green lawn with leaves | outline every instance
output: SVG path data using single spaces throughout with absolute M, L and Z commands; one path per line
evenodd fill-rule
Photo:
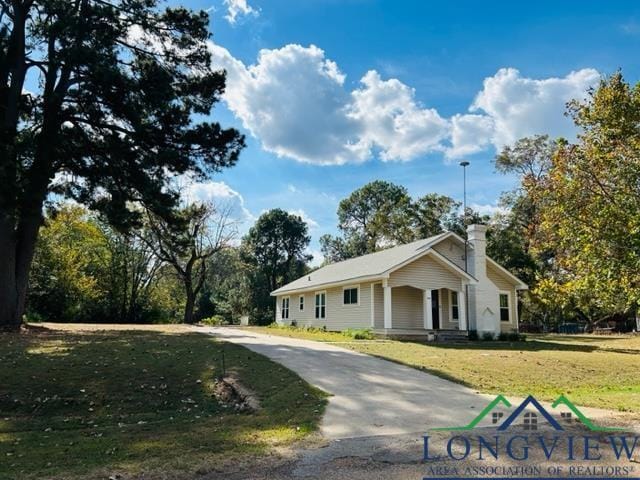
M 252 328 L 258 332 L 336 343 L 340 346 L 407 365 L 465 385 L 484 393 L 500 393 L 510 396 L 524 396 L 531 394 L 542 400 L 553 401 L 560 394 L 566 394 L 575 404 L 619 411 L 631 412 L 640 418 L 640 336 L 556 335 L 530 335 L 522 342 L 483 341 L 460 343 L 426 343 L 388 340 L 364 341 L 350 340 L 340 333 L 276 328 Z
M 172 331 L 169 326 L 165 331 L 42 331 L 0 335 L 0 478 L 32 479 L 51 478 L 108 478 L 119 474 L 125 477 L 161 474 L 161 478 L 188 478 L 222 469 L 231 462 L 237 464 L 250 456 L 270 454 L 275 447 L 291 444 L 317 429 L 326 403 L 325 394 L 307 384 L 289 370 L 242 347 L 216 341 L 210 336 L 186 331 Z M 223 352 L 227 370 L 233 372 L 245 387 L 256 394 L 262 405 L 258 411 L 237 413 L 233 407 L 219 403 L 213 394 L 214 379 L 221 373 Z

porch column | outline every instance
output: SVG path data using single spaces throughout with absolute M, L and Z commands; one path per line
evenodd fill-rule
M 384 329 L 392 329 L 392 292 L 391 287 L 387 285 L 386 280 L 383 284 L 384 298 Z
M 375 297 L 374 299 L 375 293 L 375 284 L 372 283 L 370 287 L 370 323 L 372 328 L 375 328 Z
M 432 290 L 428 289 L 423 291 L 423 316 L 424 328 L 428 330 L 433 330 L 433 322 L 431 304 L 431 291 Z
M 458 298 L 459 322 L 459 330 L 467 330 L 467 320 L 466 303 L 466 299 L 465 292 L 466 291 L 462 290 L 457 292 Z

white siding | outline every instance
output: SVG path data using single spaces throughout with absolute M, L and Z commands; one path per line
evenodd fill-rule
M 516 318 L 517 314 L 516 310 L 517 306 L 517 293 L 513 284 L 510 280 L 504 273 L 497 269 L 492 265 L 488 263 L 487 266 L 487 278 L 501 291 L 510 292 L 510 314 L 511 322 L 500 322 L 501 332 L 508 332 L 516 330 L 517 328 Z
M 295 320 L 298 326 L 311 326 L 319 328 L 326 327 L 327 330 L 338 331 L 350 328 L 371 328 L 371 282 L 359 284 L 358 305 L 343 305 L 343 287 L 330 288 L 325 290 L 317 290 L 326 292 L 326 319 L 315 319 L 315 291 L 305 292 L 305 308 L 303 313 L 298 310 L 299 294 L 291 294 L 289 322 Z M 287 295 L 277 296 L 276 316 L 278 323 L 284 323 L 280 318 L 280 311 L 281 299 Z
M 450 238 L 440 242 L 432 248 L 436 251 L 464 270 L 465 266 L 464 257 L 464 245 L 461 246 L 459 242 L 456 240 Z
M 424 328 L 422 307 L 423 303 L 423 291 L 419 289 L 406 286 L 392 288 L 392 328 L 420 329 Z
M 400 286 L 412 286 L 423 290 L 430 289 L 448 288 L 458 290 L 461 288 L 461 278 L 450 270 L 428 256 L 424 256 L 392 273 L 389 279 L 389 285 L 393 287 Z

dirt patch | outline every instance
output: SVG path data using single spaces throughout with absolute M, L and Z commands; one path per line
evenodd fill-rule
M 216 379 L 214 386 L 214 395 L 217 400 L 228 408 L 232 408 L 237 411 L 248 412 L 253 412 L 260 409 L 260 403 L 256 395 L 250 390 L 243 386 L 233 374 L 224 377 Z

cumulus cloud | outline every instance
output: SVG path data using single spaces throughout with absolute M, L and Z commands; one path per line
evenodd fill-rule
M 198 182 L 187 180 L 183 180 L 182 197 L 187 202 L 203 202 L 210 201 L 216 203 L 221 203 L 230 208 L 231 216 L 237 221 L 241 223 L 255 221 L 255 217 L 251 213 L 246 207 L 243 196 L 224 182 L 206 181 L 208 182 Z
M 224 0 L 224 4 L 227 9 L 227 13 L 224 18 L 232 25 L 236 24 L 237 20 L 242 17 L 250 15 L 256 16 L 260 13 L 248 4 L 246 0 Z
M 371 70 L 365 74 L 361 81 L 362 87 L 352 92 L 353 102 L 350 107 L 349 116 L 357 121 L 360 129 L 359 148 L 370 156 L 372 148 L 377 147 L 381 149 L 380 157 L 384 160 L 409 160 L 419 155 L 441 149 L 440 144 L 448 135 L 448 122 L 439 115 L 436 110 L 423 108 L 416 100 L 414 90 L 396 79 L 382 80 L 378 72 Z
M 498 149 L 522 137 L 534 134 L 550 133 L 554 136 L 574 137 L 575 128 L 571 120 L 564 115 L 566 103 L 573 99 L 584 99 L 589 88 L 596 85 L 600 78 L 599 72 L 594 69 L 584 69 L 572 72 L 562 78 L 554 77 L 540 80 L 523 77 L 518 70 L 511 68 L 502 68 L 495 75 L 484 80 L 482 90 L 475 99 L 470 109 L 473 112 L 482 112 L 492 119 L 494 125 L 492 142 Z
M 446 156 L 450 158 L 459 157 L 475 153 L 484 150 L 491 143 L 495 127 L 494 120 L 490 117 L 485 115 L 469 114 L 456 114 L 451 119 L 451 142 L 452 146 L 446 150 Z
M 309 229 L 315 229 L 319 227 L 319 224 L 307 214 L 304 210 L 300 209 L 292 209 L 294 210 L 289 210 L 288 213 L 298 216 L 308 225 Z
M 588 89 L 597 84 L 600 75 L 595 69 L 583 69 L 559 78 L 533 79 L 522 76 L 517 69 L 501 68 L 494 76 L 486 78 L 481 89 L 466 112 L 445 119 L 434 109 L 423 105 L 417 100 L 415 90 L 395 78 L 385 79 L 375 70 L 368 71 L 360 80 L 358 87 L 350 92 L 345 84 L 345 77 L 336 63 L 326 57 L 324 51 L 313 45 L 305 47 L 291 43 L 279 49 L 261 50 L 255 64 L 247 65 L 232 56 L 227 49 L 211 43 L 214 66 L 227 69 L 228 81 L 225 99 L 230 109 L 242 122 L 245 128 L 260 141 L 264 149 L 277 155 L 308 163 L 323 165 L 337 165 L 363 162 L 375 156 L 384 161 L 406 161 L 433 152 L 444 152 L 447 158 L 456 158 L 486 150 L 492 146 L 498 149 L 524 136 L 547 133 L 552 136 L 574 137 L 575 129 L 570 119 L 564 115 L 566 101 L 585 98 Z
M 483 204 L 473 203 L 467 206 L 473 210 L 473 211 L 477 212 L 481 215 L 487 215 L 492 216 L 496 214 L 505 214 L 509 212 L 509 209 L 501 206 L 490 204 Z
M 276 50 L 261 50 L 256 64 L 247 67 L 219 45 L 211 45 L 214 64 L 227 70 L 228 79 L 225 99 L 229 107 L 251 133 L 260 140 L 265 150 L 304 162 L 319 164 L 339 164 L 362 161 L 367 158 L 365 153 L 356 151 L 354 144 L 358 142 L 356 122 L 346 115 L 346 106 L 349 102 L 349 95 L 343 87 L 344 77 L 335 63 L 324 57 L 324 52 L 315 46 L 305 47 L 291 44 Z
M 316 268 L 321 266 L 324 261 L 324 256 L 321 251 L 313 249 L 306 249 L 305 253 L 312 256 L 312 260 L 309 262 L 309 266 L 313 268 Z

